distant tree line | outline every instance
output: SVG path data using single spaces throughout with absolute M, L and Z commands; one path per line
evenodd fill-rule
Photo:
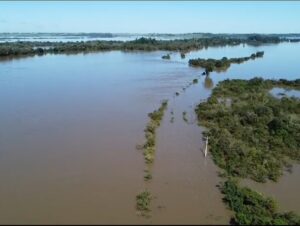
M 169 51 L 175 51 L 186 52 L 214 46 L 234 46 L 243 43 L 251 45 L 259 45 L 267 43 L 277 43 L 281 41 L 276 38 L 267 36 L 255 35 L 256 36 L 251 36 L 246 39 L 242 38 L 217 37 L 205 38 L 180 39 L 172 40 L 158 40 L 151 38 L 140 38 L 130 41 L 104 41 L 68 42 L 26 42 L 24 41 L 0 43 L 0 57 L 7 57 L 31 55 L 55 54 L 70 53 L 79 53 L 99 51 L 121 50 L 122 51 L 134 51 L 138 50 L 145 51 L 154 51 L 158 50 Z

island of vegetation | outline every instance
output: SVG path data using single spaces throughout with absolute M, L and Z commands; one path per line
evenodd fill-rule
M 282 173 L 284 168 L 291 167 L 292 162 L 300 160 L 300 100 L 294 97 L 287 97 L 277 98 L 271 95 L 269 91 L 274 87 L 282 87 L 300 89 L 300 79 L 292 81 L 284 80 L 264 80 L 260 78 L 255 78 L 248 80 L 226 80 L 220 83 L 214 88 L 211 96 L 207 102 L 203 102 L 198 105 L 196 109 L 196 113 L 200 124 L 204 126 L 209 130 L 203 133 L 210 138 L 209 147 L 214 161 L 223 171 L 223 176 L 228 179 L 223 186 L 222 190 L 225 195 L 225 201 L 235 213 L 234 222 L 240 224 L 289 224 L 300 223 L 300 218 L 293 213 L 280 214 L 276 212 L 274 201 L 270 200 L 247 188 L 240 188 L 237 182 L 233 182 L 231 178 L 249 178 L 259 182 L 263 182 L 270 180 L 276 181 Z
M 254 53 L 247 57 L 236 58 L 232 58 L 228 59 L 227 57 L 223 57 L 223 58 L 218 60 L 214 59 L 204 59 L 200 58 L 196 59 L 190 59 L 189 61 L 189 65 L 192 66 L 197 67 L 201 67 L 205 69 L 205 73 L 208 74 L 213 71 L 224 71 L 228 69 L 232 63 L 238 64 L 242 63 L 251 59 L 254 59 L 259 57 L 263 57 L 264 53 L 263 51 L 259 51 L 255 53 Z

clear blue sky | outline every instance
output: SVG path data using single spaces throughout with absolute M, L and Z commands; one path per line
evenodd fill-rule
M 105 32 L 154 33 L 176 33 L 199 32 L 226 33 L 300 33 L 300 2 L 285 2 L 287 1 L 276 2 L 272 1 L 268 2 L 250 2 L 224 1 L 204 2 L 200 1 L 196 2 L 177 1 L 159 2 L 145 2 L 131 1 L 127 2 L 79 1 L 72 2 L 44 1 L 21 2 L 13 1 L 0 1 L 0 32 Z

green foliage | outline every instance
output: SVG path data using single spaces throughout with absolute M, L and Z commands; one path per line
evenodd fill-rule
M 167 107 L 167 101 L 163 101 L 160 106 L 158 110 L 153 111 L 153 112 L 148 114 L 150 120 L 147 125 L 144 131 L 146 140 L 143 146 L 143 152 L 145 160 L 146 163 L 149 164 L 153 162 L 154 160 L 155 149 L 156 139 L 156 129 L 159 127 L 165 111 Z
M 255 53 L 248 57 L 235 58 L 231 58 L 229 59 L 225 57 L 222 57 L 224 58 L 218 60 L 214 59 L 204 59 L 200 58 L 196 59 L 191 59 L 189 60 L 189 64 L 190 66 L 201 67 L 205 69 L 206 74 L 213 71 L 223 71 L 228 69 L 232 63 L 236 63 L 238 64 L 242 63 L 251 59 L 254 59 L 258 57 L 262 57 L 264 54 L 264 52 L 263 51 Z
M 150 211 L 150 207 L 151 199 L 152 199 L 151 195 L 149 191 L 144 191 L 142 192 L 136 196 L 136 206 L 137 210 L 141 211 L 142 213 L 143 214 L 144 214 L 149 211 Z
M 248 81 L 244 80 L 226 80 L 220 83 L 213 91 L 212 95 L 207 102 L 200 103 L 196 109 L 196 112 L 200 123 L 210 129 L 207 133 L 210 138 L 210 150 L 216 164 L 227 172 L 229 176 L 248 177 L 259 182 L 264 182 L 269 179 L 270 180 L 276 181 L 282 173 L 284 167 L 292 160 L 300 160 L 300 100 L 295 98 L 285 98 L 278 99 L 269 94 L 269 90 L 275 86 L 281 86 L 299 88 L 299 80 L 291 81 L 281 80 L 277 81 L 273 80 L 264 80 L 260 78 L 255 78 Z
M 225 196 L 224 201 L 229 207 L 229 208 L 235 212 L 233 223 L 240 225 L 291 225 L 300 224 L 300 217 L 293 212 L 283 213 L 277 213 L 276 210 L 277 209 L 276 204 L 271 198 L 265 198 L 260 194 L 247 188 L 240 188 L 235 180 L 229 179 L 223 185 L 221 189 Z

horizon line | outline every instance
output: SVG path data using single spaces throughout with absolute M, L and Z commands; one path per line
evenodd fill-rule
M 17 34 L 15 33 L 24 34 L 32 33 L 39 34 L 137 34 L 135 35 L 142 34 L 151 34 L 170 35 L 177 35 L 196 34 L 234 34 L 239 35 L 239 34 L 243 35 L 250 34 L 264 34 L 268 35 L 275 34 L 300 34 L 300 31 L 299 33 L 295 32 L 291 32 L 285 33 L 286 32 L 280 33 L 270 33 L 250 32 L 241 33 L 229 32 L 216 33 L 212 32 L 194 32 L 176 33 L 172 33 L 166 32 L 168 33 L 152 32 L 143 33 L 135 32 L 91 32 L 58 32 L 52 31 L 50 32 L 0 32 L 0 34 Z

